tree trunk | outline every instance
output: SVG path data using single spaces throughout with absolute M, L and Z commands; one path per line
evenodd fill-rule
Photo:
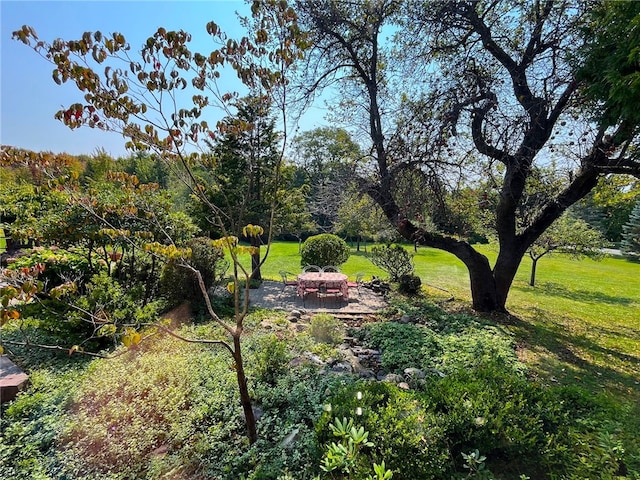
M 505 304 L 500 302 L 497 293 L 495 279 L 488 262 L 473 261 L 471 262 L 465 262 L 469 272 L 472 298 L 472 308 L 479 312 L 492 312 L 496 311 L 505 312 Z
M 261 254 L 260 255 L 261 240 L 259 236 L 251 236 L 251 246 L 257 248 L 256 253 L 252 253 L 251 256 L 252 279 L 254 279 L 258 281 L 262 281 L 260 266 Z
M 531 274 L 529 284 L 531 287 L 535 286 L 535 282 L 536 270 L 538 258 L 533 258 L 532 256 L 533 264 L 532 262 Z
M 251 444 L 255 443 L 257 436 L 256 419 L 253 411 L 247 383 L 247 379 L 244 370 L 243 359 L 242 355 L 240 337 L 241 333 L 238 333 L 237 336 L 233 335 L 234 347 L 234 356 L 236 374 L 240 397 L 240 399 L 245 419 L 247 431 L 247 435 Z

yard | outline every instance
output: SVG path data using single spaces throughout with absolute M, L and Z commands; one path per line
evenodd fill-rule
M 373 446 L 362 451 L 357 475 L 338 478 L 366 478 L 367 462 L 384 460 L 396 478 L 497 478 L 509 479 L 588 478 L 637 479 L 640 471 L 640 441 L 637 437 L 640 399 L 640 287 L 637 281 L 640 265 L 617 258 L 578 262 L 557 255 L 540 263 L 538 286 L 528 287 L 529 262 L 525 261 L 515 281 L 508 306 L 511 314 L 483 318 L 470 310 L 465 268 L 453 256 L 422 247 L 415 255 L 416 271 L 422 279 L 424 296 L 414 300 L 393 296 L 389 307 L 357 329 L 344 330 L 325 319 L 315 327 L 286 320 L 286 312 L 255 310 L 246 321 L 245 351 L 253 398 L 261 412 L 258 443 L 247 445 L 235 392 L 233 368 L 224 349 L 184 343 L 167 336 L 154 337 L 139 348 L 107 361 L 15 348 L 18 361 L 30 371 L 32 385 L 23 395 L 3 409 L 0 443 L 0 475 L 4 478 L 145 479 L 309 479 L 320 472 L 331 437 L 329 422 L 355 413 L 356 422 L 368 431 Z M 319 337 L 337 328 L 369 349 L 379 349 L 383 368 L 397 375 L 409 366 L 436 373 L 422 379 L 406 375 L 409 391 L 384 382 L 359 379 L 357 375 L 327 374 L 341 351 L 338 345 Z M 266 279 L 279 280 L 279 270 L 300 271 L 297 243 L 275 242 L 262 274 Z M 217 338 L 222 332 L 197 316 L 175 331 L 187 337 Z M 362 252 L 354 252 L 341 269 L 352 278 L 358 272 L 384 277 Z M 397 322 L 402 314 L 409 314 L 414 323 Z

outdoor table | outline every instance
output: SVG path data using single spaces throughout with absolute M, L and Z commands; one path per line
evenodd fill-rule
M 300 297 L 304 297 L 305 291 L 310 288 L 319 289 L 323 287 L 329 289 L 339 289 L 344 300 L 348 301 L 349 297 L 348 278 L 345 274 L 337 272 L 307 272 L 299 275 L 298 278 L 298 294 Z

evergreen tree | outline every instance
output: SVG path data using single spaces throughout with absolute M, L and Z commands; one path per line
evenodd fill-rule
M 621 246 L 621 251 L 628 256 L 636 256 L 640 255 L 640 201 L 638 201 L 632 211 L 627 222 L 623 227 L 623 232 Z

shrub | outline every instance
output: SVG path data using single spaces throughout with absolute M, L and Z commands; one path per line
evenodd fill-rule
M 205 286 L 207 290 L 216 284 L 225 274 L 228 267 L 228 262 L 224 257 L 224 252 L 219 248 L 212 245 L 210 238 L 198 237 L 187 242 L 186 246 L 192 249 L 190 264 L 201 273 Z M 194 273 L 186 268 L 180 266 L 175 261 L 171 261 L 166 264 L 161 277 L 161 293 L 173 304 L 177 304 L 186 300 L 196 303 L 201 303 L 203 299 L 201 291 Z
M 9 265 L 8 269 L 30 268 L 39 263 L 45 265 L 45 269 L 39 276 L 39 280 L 45 282 L 48 288 L 53 288 L 71 279 L 81 284 L 99 269 L 99 264 L 94 264 L 92 269 L 86 254 L 78 253 L 77 251 L 61 249 L 56 247 L 50 248 L 36 247 L 19 257 Z
M 420 290 L 421 284 L 421 280 L 419 276 L 412 274 L 403 274 L 399 279 L 399 291 L 404 294 L 413 295 L 417 294 Z
M 329 314 L 317 314 L 312 317 L 310 324 L 309 333 L 316 341 L 331 344 L 337 344 L 343 341 L 344 335 L 342 322 L 337 319 L 333 316 Z
M 346 242 L 336 235 L 328 234 L 319 234 L 321 235 L 311 236 L 303 243 L 301 253 L 301 265 L 317 265 L 321 266 L 332 265 L 338 266 L 344 263 L 348 260 L 350 253 L 350 249 Z
M 52 472 L 59 471 L 65 459 L 65 455 L 56 450 L 57 440 L 66 423 L 65 411 L 68 407 L 79 377 L 83 374 L 80 368 L 71 368 L 64 376 L 45 369 L 30 372 L 30 386 L 27 394 L 21 394 L 11 404 L 3 404 L 0 420 L 0 478 L 18 480 L 27 480 L 53 478 Z
M 320 442 L 325 444 L 334 440 L 329 426 L 336 418 L 353 417 L 357 427 L 362 427 L 369 432 L 369 440 L 374 444 L 368 451 L 369 460 L 379 464 L 384 461 L 388 469 L 394 471 L 394 478 L 407 479 L 435 479 L 446 478 L 448 456 L 442 423 L 434 414 L 429 411 L 428 401 L 420 393 L 404 391 L 393 385 L 382 382 L 360 382 L 343 388 L 330 398 L 326 410 L 315 425 Z M 364 470 L 356 471 L 352 478 L 365 478 L 370 468 L 370 462 Z
M 388 273 L 392 282 L 398 282 L 403 275 L 413 275 L 414 267 L 411 254 L 404 248 L 400 245 L 394 244 L 383 246 L 376 246 L 372 248 L 370 259 L 374 264 Z
M 274 334 L 268 334 L 257 338 L 257 343 L 252 364 L 257 381 L 274 384 L 278 377 L 286 371 L 286 367 L 290 359 L 290 355 L 288 351 L 286 342 L 280 339 Z

